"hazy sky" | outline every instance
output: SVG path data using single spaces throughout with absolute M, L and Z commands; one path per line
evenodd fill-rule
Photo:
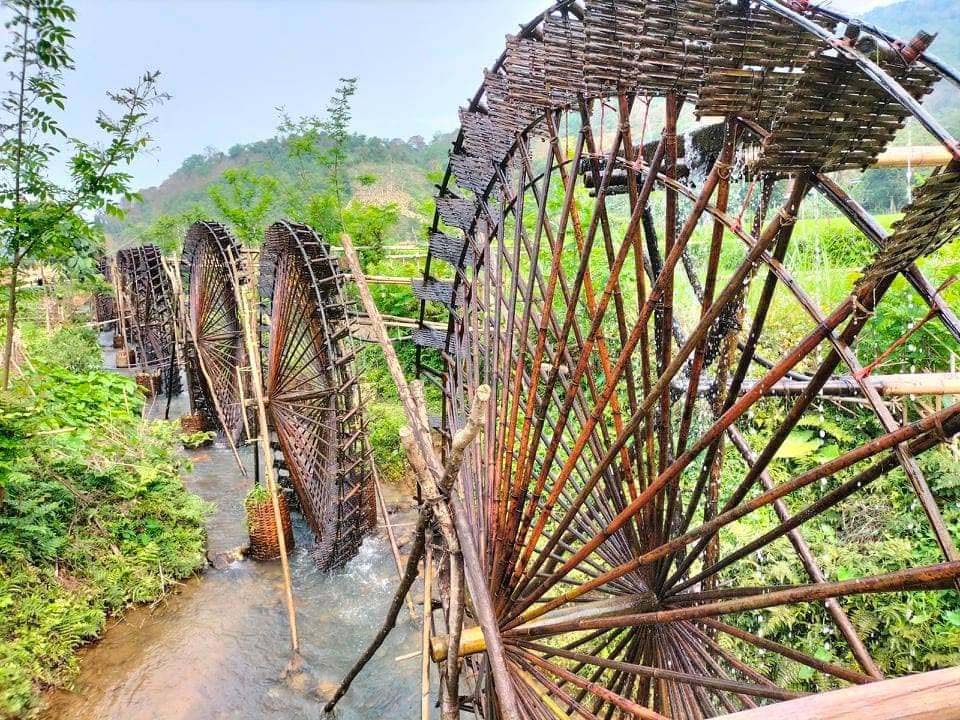
M 363 134 L 405 138 L 451 130 L 457 125 L 457 110 L 478 87 L 482 71 L 502 52 L 505 36 L 546 6 L 546 0 L 214 0 L 72 0 L 78 13 L 73 50 L 77 70 L 67 76 L 68 111 L 64 124 L 70 133 L 90 139 L 97 108 L 103 106 L 105 91 L 130 84 L 145 69 L 161 69 L 163 88 L 174 96 L 161 110 L 152 132 L 158 144 L 153 153 L 133 166 L 136 186 L 157 185 L 180 165 L 184 158 L 209 146 L 224 150 L 235 144 L 263 139 L 274 135 L 280 105 L 294 115 L 323 112 L 340 76 L 357 76 L 359 81 L 354 103 L 354 130 Z M 835 0 L 834 6 L 859 13 L 891 0 Z

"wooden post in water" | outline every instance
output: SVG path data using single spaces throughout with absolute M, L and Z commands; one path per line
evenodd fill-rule
M 430 720 L 430 678 L 429 674 L 430 654 L 429 650 L 432 618 L 432 551 L 431 546 L 428 542 L 425 547 L 423 593 L 423 619 L 421 639 L 421 720 Z
M 264 395 L 260 365 L 260 355 L 254 333 L 254 324 L 251 317 L 252 309 L 252 297 L 244 297 L 236 272 L 236 263 L 231 263 L 229 267 L 244 339 L 250 364 L 250 375 L 258 421 L 258 446 L 261 451 L 267 488 L 271 497 L 274 519 L 277 532 L 284 587 L 284 593 L 291 639 L 291 648 L 294 653 L 299 653 L 299 642 L 295 608 L 286 542 L 278 496 L 278 490 L 275 472 L 273 452 L 269 442 L 268 422 L 266 412 L 266 399 Z
M 506 655 L 490 594 L 483 572 L 468 514 L 454 482 L 460 468 L 461 452 L 456 461 L 443 466 L 433 449 L 428 427 L 423 416 L 425 408 L 412 393 L 379 312 L 372 297 L 351 239 L 345 232 L 341 237 L 345 258 L 354 277 L 363 307 L 384 353 L 387 366 L 396 385 L 409 425 L 401 437 L 412 465 L 416 459 L 424 465 L 418 473 L 425 500 L 435 516 L 451 553 L 462 553 L 464 574 L 478 622 L 482 630 L 503 720 L 519 720 L 520 716 L 516 693 L 507 666 Z M 489 387 L 481 385 L 473 402 L 486 406 L 490 391 Z M 467 428 L 468 435 L 462 436 L 468 445 L 479 429 Z M 325 708 L 330 711 L 343 692 L 339 693 Z M 458 698 L 448 698 L 448 701 L 458 702 Z M 449 489 L 449 498 L 444 491 Z

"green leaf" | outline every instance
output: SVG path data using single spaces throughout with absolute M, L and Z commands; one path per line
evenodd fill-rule
M 793 431 L 786 439 L 778 451 L 776 457 L 782 459 L 798 459 L 808 457 L 814 454 L 823 442 L 811 431 Z

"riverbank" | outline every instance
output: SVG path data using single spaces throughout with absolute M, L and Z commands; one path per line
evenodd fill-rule
M 78 670 L 76 649 L 102 635 L 110 617 L 118 617 L 131 606 L 158 601 L 182 579 L 190 576 L 205 564 L 204 502 L 186 490 L 180 476 L 185 467 L 175 424 L 148 422 L 140 416 L 145 398 L 130 379 L 101 369 L 100 349 L 93 335 L 70 326 L 48 337 L 40 333 L 21 358 L 23 369 L 10 390 L 0 395 L 0 638 L 0 719 L 30 717 L 37 710 L 42 689 L 68 683 Z
M 299 514 L 293 513 L 296 546 L 290 556 L 305 672 L 283 677 L 290 655 L 279 564 L 234 560 L 183 582 L 158 603 L 131 609 L 109 627 L 101 640 L 80 652 L 80 673 L 69 690 L 50 691 L 42 720 L 246 719 L 316 718 L 319 711 L 317 694 L 338 682 L 381 623 L 397 579 L 388 541 L 379 530 L 366 537 L 358 556 L 340 573 L 319 573 L 310 554 L 312 536 Z M 249 475 L 246 479 L 237 469 L 232 453 L 223 447 L 183 452 L 193 469 L 183 477 L 187 489 L 215 507 L 206 522 L 208 556 L 217 560 L 247 542 L 242 501 L 252 481 L 252 456 L 247 448 L 240 451 Z M 394 659 L 419 650 L 419 630 L 403 615 L 400 626 L 341 705 L 338 716 L 347 720 L 370 720 L 413 715 L 419 705 L 419 664 L 414 658 L 399 662 Z M 407 494 L 388 484 L 384 493 L 402 543 L 416 518 Z M 174 398 L 170 417 L 186 411 L 186 397 Z M 164 414 L 163 398 L 150 409 L 155 416 Z M 105 348 L 107 365 L 112 363 L 112 352 Z

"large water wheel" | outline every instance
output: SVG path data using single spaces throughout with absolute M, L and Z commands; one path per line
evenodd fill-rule
M 237 445 L 244 429 L 244 404 L 243 377 L 247 364 L 242 322 L 239 313 L 239 285 L 245 281 L 240 249 L 236 241 L 220 223 L 198 222 L 190 227 L 184 244 L 181 265 L 181 276 L 187 301 L 185 351 L 190 381 L 189 385 L 194 411 L 203 413 L 211 427 L 216 427 Z
M 116 275 L 123 314 L 119 321 L 126 336 L 126 342 L 135 349 L 137 366 L 143 371 L 160 371 L 162 392 L 175 395 L 181 391 L 180 366 L 174 324 L 176 320 L 172 287 L 163 265 L 162 252 L 156 245 L 143 245 L 119 250 L 116 257 Z
M 466 629 L 461 649 L 476 676 L 465 700 L 481 717 L 705 717 L 794 697 L 804 690 L 871 682 L 885 675 L 891 651 L 861 602 L 869 594 L 947 591 L 956 611 L 958 514 L 948 491 L 935 492 L 921 468 L 922 455 L 960 430 L 960 405 L 919 407 L 906 418 L 889 400 L 905 387 L 865 369 L 880 351 L 857 343 L 883 315 L 894 281 L 925 303 L 951 349 L 960 349 L 960 323 L 915 263 L 956 237 L 960 226 L 960 146 L 919 104 L 947 71 L 924 53 L 929 36 L 904 43 L 803 2 L 589 0 L 556 4 L 514 36 L 466 110 L 441 188 L 424 279 L 414 287 L 427 307 L 449 310 L 448 332 L 422 328 L 415 336 L 421 354 L 439 352 L 445 371 L 421 370 L 442 388 L 446 437 L 459 430 L 477 385 L 487 383 L 495 392 L 483 442 L 465 462 L 459 488 L 473 528 L 483 576 L 495 611 L 506 655 L 487 657 L 477 627 Z M 872 163 L 911 117 L 944 147 L 948 163 L 926 178 L 890 232 L 849 196 L 831 173 L 844 170 L 848 180 Z M 852 542 L 836 525 L 858 507 L 882 507 L 896 483 L 915 498 L 906 508 L 917 554 L 886 558 L 880 571 L 831 566 L 830 542 Z M 858 277 L 811 275 L 792 267 L 792 252 L 813 241 L 795 237 L 796 219 L 817 201 L 834 206 L 877 249 Z M 861 426 L 860 436 L 829 437 L 827 394 L 851 396 L 843 411 Z M 823 628 L 825 641 L 815 650 L 799 631 L 770 639 L 759 629 L 775 616 Z M 822 451 L 798 461 L 798 441 Z M 825 277 L 841 288 L 831 293 L 819 285 Z M 443 657 L 443 637 L 437 637 L 434 657 Z M 516 698 L 504 692 L 504 672 Z
M 317 561 L 322 569 L 339 568 L 356 554 L 365 531 L 377 522 L 374 488 L 365 447 L 360 388 L 342 273 L 322 239 L 308 226 L 282 221 L 269 227 L 261 253 L 259 283 L 265 321 L 263 332 L 263 366 L 269 418 L 278 439 L 286 467 L 304 513 L 317 538 Z

